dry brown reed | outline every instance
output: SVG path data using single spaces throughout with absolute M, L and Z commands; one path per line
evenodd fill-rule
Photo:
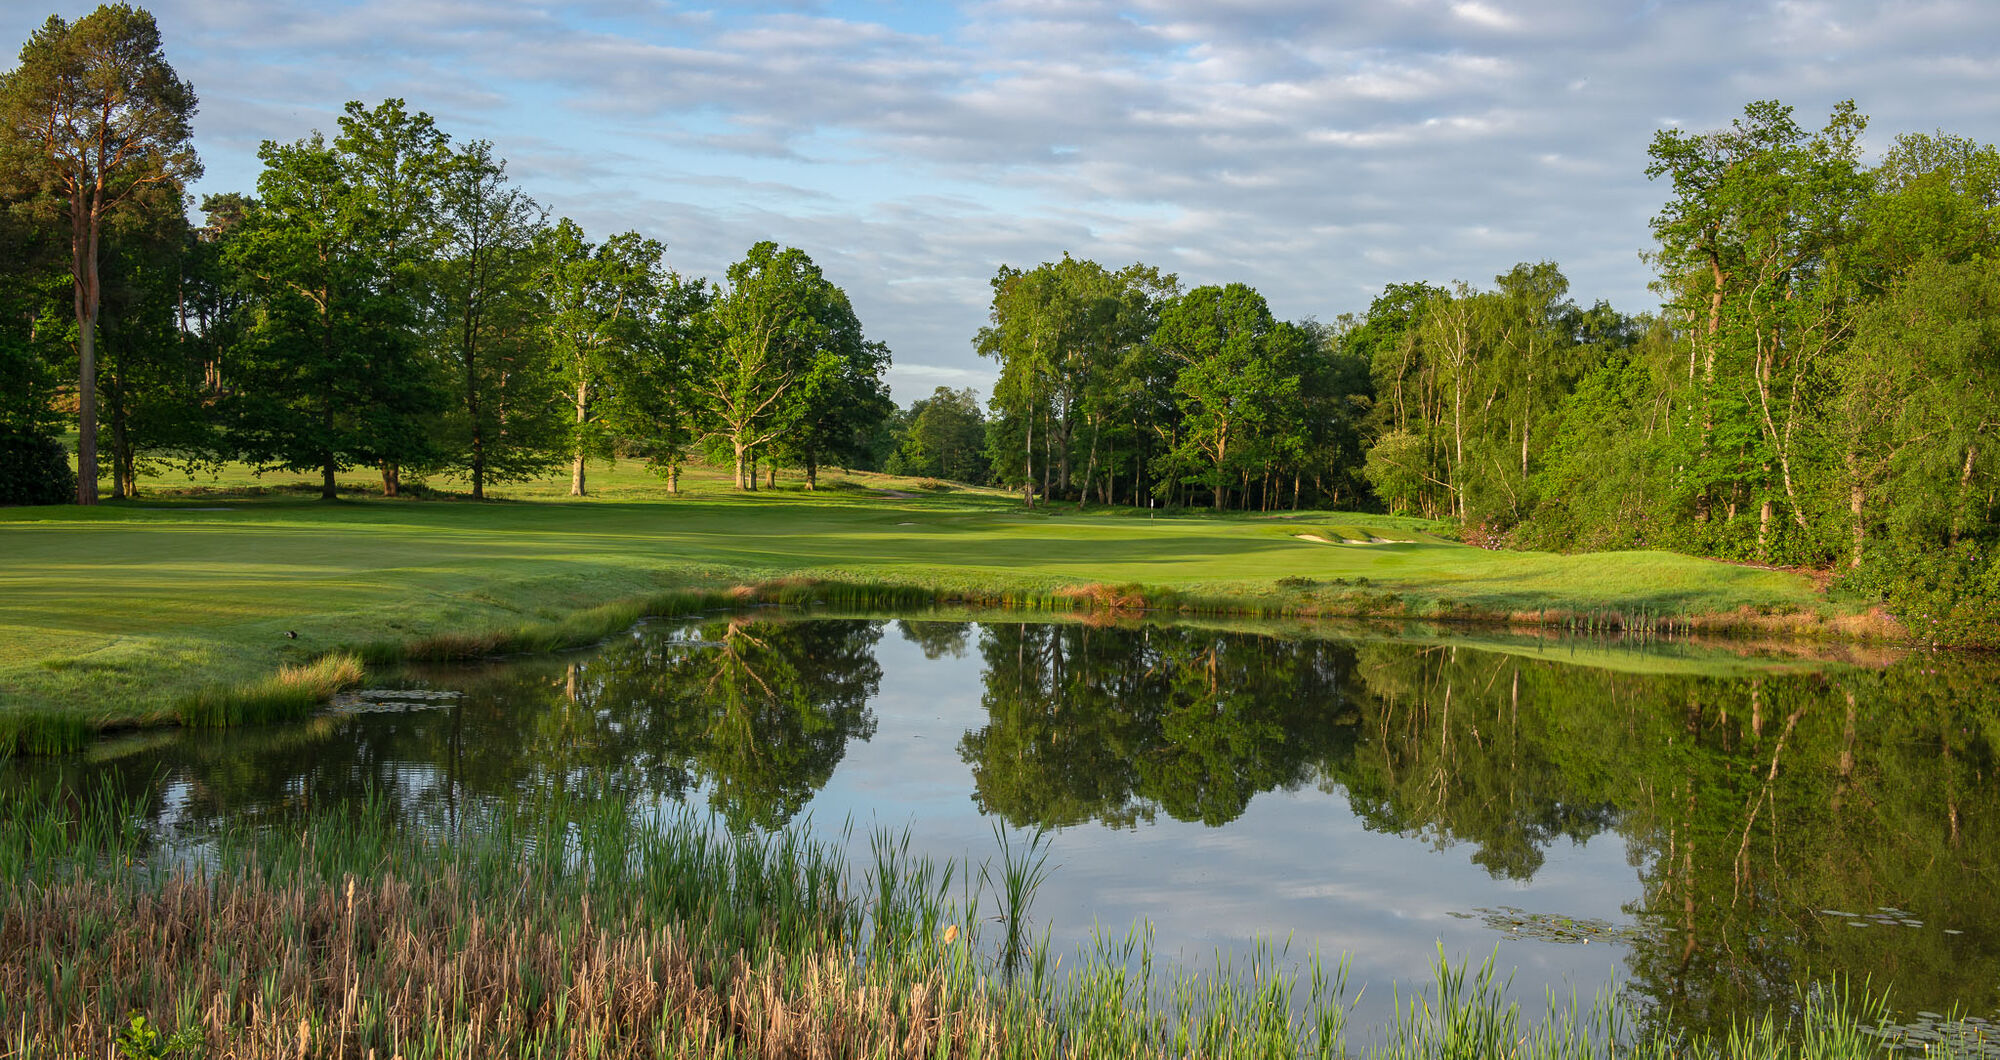
M 245 1060 L 523 1055 L 558 1057 L 726 1056 L 763 1058 L 996 1056 L 1006 1052 L 1005 1027 L 979 999 L 951 989 L 942 962 L 925 974 L 872 974 L 835 945 L 807 955 L 771 953 L 752 964 L 739 952 L 718 961 L 690 943 L 678 925 L 645 922 L 636 905 L 554 910 L 528 894 L 505 908 L 493 908 L 453 870 L 417 886 L 397 878 L 278 882 L 256 872 L 213 876 L 183 869 L 153 888 L 77 874 L 57 884 L 17 891 L 0 932 L 0 1001 L 7 1056 L 114 1056 L 129 1013 L 150 1013 L 155 1024 L 198 1029 L 204 1056 Z

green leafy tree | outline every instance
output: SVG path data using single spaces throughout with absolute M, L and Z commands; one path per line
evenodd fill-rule
M 1135 422 L 1132 413 L 1150 411 L 1130 372 L 1154 365 L 1140 353 L 1155 328 L 1159 304 L 1179 291 L 1176 278 L 1139 263 L 1113 273 L 1095 262 L 1065 256 L 1058 262 L 1046 262 L 1030 271 L 1002 265 L 992 280 L 991 322 L 974 339 L 979 352 L 1000 361 L 1000 373 L 991 402 L 996 415 L 988 437 L 994 472 L 1001 481 L 1021 484 L 1030 505 L 1035 495 L 1087 497 L 1094 484 L 1108 502 L 1123 442 L 1126 462 L 1134 460 L 1134 450 L 1151 444 L 1150 423 Z
M 715 344 L 714 289 L 705 281 L 667 272 L 643 287 L 644 296 L 635 303 L 636 336 L 605 360 L 605 419 L 619 452 L 642 458 L 653 471 L 665 479 L 670 492 L 678 493 L 679 475 L 703 429 L 705 414 L 696 380 L 702 352 Z
M 362 185 L 348 152 L 316 135 L 288 146 L 267 142 L 260 151 L 259 205 L 230 244 L 229 261 L 255 296 L 254 318 L 238 362 L 231 434 L 235 450 L 261 466 L 321 472 L 321 497 L 334 498 L 337 472 L 347 467 L 434 463 L 428 424 L 443 404 L 434 371 L 422 358 L 415 299 L 398 277 L 405 236 L 374 204 L 379 193 Z
M 365 251 L 374 261 L 383 309 L 396 311 L 378 320 L 380 328 L 405 332 L 395 340 L 425 354 L 433 339 L 425 333 L 437 276 L 431 265 L 441 252 L 447 226 L 439 208 L 447 201 L 446 174 L 454 169 L 449 138 L 425 112 L 410 113 L 402 99 L 390 98 L 371 109 L 351 100 L 344 108 L 334 146 L 350 187 L 352 215 L 365 229 Z M 398 496 L 404 462 L 436 466 L 446 462 L 429 415 L 450 405 L 447 395 L 458 391 L 450 378 L 421 380 L 405 372 L 400 357 L 391 356 L 375 369 L 404 380 L 413 397 L 420 388 L 430 392 L 428 400 L 409 404 L 410 415 L 399 415 L 394 407 L 381 408 L 375 417 L 383 495 Z
M 1176 444 L 1164 457 L 1186 482 L 1206 484 L 1217 512 L 1227 507 L 1230 488 L 1273 453 L 1273 443 L 1282 438 L 1281 423 L 1296 403 L 1301 366 L 1313 339 L 1300 327 L 1274 319 L 1261 295 L 1245 285 L 1199 287 L 1164 308 L 1155 340 L 1178 364 L 1174 387 L 1182 421 Z
M 851 428 L 839 422 L 838 400 L 863 400 L 876 419 L 887 414 L 886 397 L 880 394 L 879 374 L 887 361 L 886 349 L 866 342 L 845 293 L 827 280 L 805 252 L 766 241 L 756 244 L 728 270 L 728 288 L 716 302 L 717 343 L 706 352 L 694 382 L 712 417 L 711 433 L 728 445 L 738 490 L 756 489 L 754 463 L 761 449 L 792 432 L 797 453 L 805 456 Z
M 975 392 L 968 388 L 956 390 L 938 386 L 930 397 L 914 401 L 902 426 L 900 442 L 888 468 L 891 473 L 983 485 L 988 468 L 985 458 L 985 419 Z
M 772 470 L 782 460 L 805 470 L 807 490 L 816 489 L 818 470 L 823 463 L 836 462 L 850 468 L 866 459 L 876 425 L 894 413 L 894 405 L 882 376 L 891 361 L 886 344 L 864 340 L 843 293 L 831 308 L 826 340 L 783 403 L 779 432 L 772 445 Z
M 66 244 L 23 204 L 0 199 L 0 504 L 54 504 L 75 500 L 77 482 L 61 437 L 61 422 L 54 402 L 61 383 L 61 367 L 74 325 Z
M 1867 122 L 1850 101 L 1837 106 L 1824 129 L 1809 134 L 1794 121 L 1791 107 L 1766 100 L 1751 104 L 1728 129 L 1698 134 L 1670 128 L 1655 135 L 1647 175 L 1670 180 L 1673 196 L 1652 222 L 1671 315 L 1690 329 L 1689 386 L 1679 457 L 1698 542 L 1709 548 L 1727 548 L 1754 533 L 1753 553 L 1760 558 L 1825 559 L 1829 543 L 1817 517 L 1814 475 L 1827 436 L 1816 413 L 1829 403 L 1828 372 L 1846 332 L 1854 272 L 1845 253 L 1869 179 L 1859 163 L 1859 137 Z M 1755 508 L 1755 529 L 1734 530 L 1737 515 Z M 1780 506 L 1791 525 L 1781 543 Z
M 441 176 L 440 253 L 433 282 L 438 296 L 436 329 L 443 360 L 450 367 L 455 398 L 443 441 L 444 464 L 467 475 L 474 499 L 483 499 L 487 482 L 516 480 L 544 473 L 565 459 L 568 439 L 555 372 L 541 330 L 533 283 L 539 262 L 535 254 L 542 227 L 543 211 L 506 177 L 504 162 L 493 157 L 490 144 L 478 140 L 458 150 Z
M 113 499 L 137 496 L 139 472 L 168 463 L 190 468 L 212 458 L 218 447 L 211 405 L 215 394 L 206 386 L 207 360 L 203 347 L 189 332 L 183 315 L 187 302 L 186 278 L 198 244 L 183 212 L 179 194 L 155 188 L 132 197 L 107 226 L 100 268 L 101 315 L 98 334 L 101 447 L 110 457 Z
M 202 173 L 192 143 L 190 121 L 196 108 L 196 94 L 165 60 L 155 19 L 143 10 L 121 4 L 103 6 L 71 23 L 54 14 L 23 44 L 17 68 L 0 77 L 1 163 L 67 205 L 78 371 L 79 474 L 77 480 L 77 503 L 94 504 L 97 499 L 98 393 L 96 331 L 101 304 L 100 245 L 107 219 L 134 195 L 155 185 L 176 189 Z
M 589 457 L 611 455 L 613 438 L 598 402 L 614 364 L 642 345 L 646 335 L 645 308 L 658 296 L 664 246 L 633 231 L 619 234 L 598 245 L 590 242 L 578 224 L 565 217 L 543 233 L 538 251 L 541 266 L 536 285 L 544 302 L 541 317 L 547 348 L 571 403 L 569 451 L 572 463 L 571 496 L 583 496 L 587 493 L 586 462 Z

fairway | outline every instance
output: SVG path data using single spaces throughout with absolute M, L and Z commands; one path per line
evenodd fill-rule
M 593 474 L 593 498 L 564 498 L 565 480 L 518 485 L 496 503 L 365 497 L 323 503 L 283 492 L 254 494 L 245 475 L 203 489 L 90 509 L 68 507 L 0 509 L 0 711 L 79 714 L 95 724 L 155 720 L 198 691 L 247 683 L 339 648 L 555 621 L 582 609 L 681 588 L 722 588 L 785 577 L 918 588 L 944 596 L 1042 598 L 1072 586 L 1119 585 L 1218 610 L 1504 615 L 1550 611 L 1690 616 L 1748 607 L 1777 612 L 1821 607 L 1805 577 L 1653 552 L 1576 555 L 1485 551 L 1434 537 L 1422 521 L 1345 513 L 1211 516 L 1045 506 L 1027 512 L 1015 496 L 941 488 L 871 475 L 827 476 L 817 493 L 790 484 L 749 495 L 734 494 L 712 475 L 694 475 L 678 498 L 630 466 Z

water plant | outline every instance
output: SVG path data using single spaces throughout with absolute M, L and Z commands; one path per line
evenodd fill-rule
M 1391 1026 L 1350 1034 L 1347 968 L 1269 944 L 1203 971 L 1158 965 L 1147 929 L 1100 935 L 1066 970 L 1021 940 L 1034 891 L 1048 871 L 1043 835 L 1021 842 L 1001 831 L 999 877 L 910 856 L 908 835 L 876 830 L 856 893 L 844 847 L 807 838 L 802 828 L 736 835 L 679 806 L 634 805 L 597 791 L 535 793 L 401 826 L 384 794 L 269 826 L 172 839 L 131 826 L 133 803 L 110 791 L 20 787 L 0 791 L 0 1055 L 11 1057 L 222 1055 L 246 1057 L 354 1056 L 741 1057 L 1477 1057 L 1810 1058 L 1891 1055 L 1900 1039 L 1883 1031 L 1882 1007 L 1835 983 L 1807 988 L 1794 1011 L 1767 1015 L 1720 1039 L 1637 1033 L 1616 996 L 1558 1006 L 1536 1021 L 1505 1000 L 1493 961 L 1472 969 L 1439 959 L 1432 987 L 1399 1002 Z M 980 955 L 977 909 L 989 884 L 1004 905 L 996 961 Z M 1941 1037 L 1929 1055 L 1976 1055 L 1983 1042 Z

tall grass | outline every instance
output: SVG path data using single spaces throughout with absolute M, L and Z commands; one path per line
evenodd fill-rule
M 1067 970 L 1022 940 L 1034 888 L 1047 870 L 1040 835 L 1021 845 L 1003 835 L 998 875 L 910 855 L 907 835 L 875 832 L 856 893 L 843 846 L 809 840 L 799 831 L 733 836 L 685 810 L 640 810 L 611 798 L 547 795 L 402 826 L 382 797 L 259 831 L 237 829 L 170 847 L 133 825 L 135 807 L 111 795 L 24 788 L 0 793 L 0 1056 L 212 1055 L 237 1057 L 652 1056 L 787 1057 L 1619 1057 L 1814 1058 L 1887 1055 L 1891 1039 L 1871 1032 L 1882 1014 L 1836 986 L 1806 990 L 1793 1012 L 1746 1023 L 1724 1040 L 1637 1036 L 1616 998 L 1558 1007 L 1533 1020 L 1505 1001 L 1491 961 L 1473 970 L 1438 961 L 1436 983 L 1405 1001 L 1369 1049 L 1350 1048 L 1345 969 L 1268 946 L 1203 972 L 1156 967 L 1147 930 L 1101 936 Z M 1930 1055 L 1960 1055 L 1963 1044 L 1943 1041 Z M 986 899 L 1001 904 L 997 921 L 978 916 Z

